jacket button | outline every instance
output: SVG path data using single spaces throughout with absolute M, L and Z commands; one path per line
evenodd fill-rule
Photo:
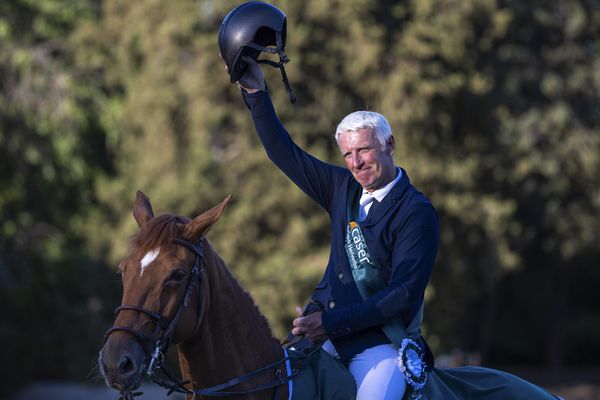
M 340 281 L 343 277 L 344 276 L 342 272 L 340 272 L 340 274 L 339 272 L 337 276 Z
M 333 300 L 329 302 L 329 308 L 332 309 L 335 307 L 335 303 Z

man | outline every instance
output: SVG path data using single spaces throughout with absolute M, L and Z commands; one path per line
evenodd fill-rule
M 395 142 L 386 118 L 374 112 L 356 112 L 345 117 L 336 130 L 336 140 L 348 169 L 322 162 L 302 150 L 295 144 L 278 119 L 265 86 L 264 77 L 257 63 L 245 56 L 244 61 L 250 66 L 237 83 L 250 110 L 260 139 L 270 159 L 298 186 L 329 213 L 332 223 L 332 237 L 330 259 L 324 275 L 303 315 L 293 321 L 293 334 L 305 336 L 315 343 L 325 343 L 325 348 L 346 363 L 357 384 L 357 399 L 401 399 L 406 389 L 406 381 L 398 363 L 398 335 L 415 339 L 422 348 L 426 346 L 419 333 L 425 287 L 430 277 L 439 243 L 439 227 L 436 213 L 429 201 L 411 185 L 405 171 L 394 164 Z M 368 274 L 359 275 L 365 265 L 378 276 L 375 280 Z

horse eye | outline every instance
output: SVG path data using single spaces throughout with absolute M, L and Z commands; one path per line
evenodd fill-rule
M 182 282 L 185 278 L 187 274 L 186 270 L 182 269 L 177 269 L 173 271 L 172 271 L 168 279 L 169 282 L 178 283 Z

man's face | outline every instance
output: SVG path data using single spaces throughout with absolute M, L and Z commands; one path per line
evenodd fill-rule
M 396 172 L 393 158 L 394 146 L 394 140 L 391 136 L 384 149 L 374 135 L 370 128 L 365 128 L 354 131 L 349 131 L 341 133 L 339 137 L 338 145 L 348 168 L 356 179 L 364 189 L 371 192 L 384 186 L 394 179 Z

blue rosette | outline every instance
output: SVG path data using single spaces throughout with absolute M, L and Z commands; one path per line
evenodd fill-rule
M 407 383 L 407 394 L 406 399 L 413 400 L 422 399 L 421 390 L 425 385 L 427 380 L 427 375 L 426 366 L 424 360 L 424 352 L 414 339 L 404 338 L 399 350 L 398 363 Z

